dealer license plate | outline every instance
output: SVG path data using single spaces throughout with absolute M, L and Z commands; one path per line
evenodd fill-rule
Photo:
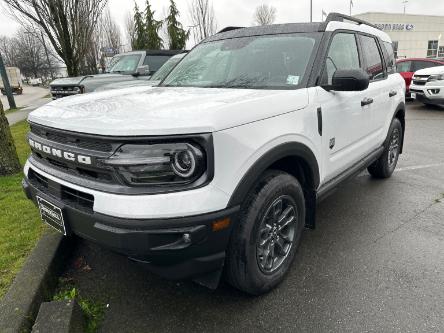
M 65 235 L 66 235 L 66 230 L 62 212 L 61 208 L 58 207 L 53 204 L 42 198 L 37 196 L 37 200 L 42 220 L 49 225 L 58 231 Z
M 416 93 L 411 92 L 413 93 L 411 93 L 411 98 L 414 99 L 416 99 Z

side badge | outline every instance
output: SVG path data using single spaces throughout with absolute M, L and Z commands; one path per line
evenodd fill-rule
M 335 138 L 331 138 L 330 141 L 329 148 L 332 149 L 334 148 L 335 144 Z

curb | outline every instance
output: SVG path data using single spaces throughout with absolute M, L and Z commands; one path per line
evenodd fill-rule
M 6 295 L 0 301 L 0 332 L 4 333 L 20 332 L 31 329 L 37 315 L 41 303 L 51 298 L 58 281 L 58 276 L 66 261 L 72 242 L 60 234 L 51 231 L 45 232 L 27 259 L 23 267 L 14 280 Z

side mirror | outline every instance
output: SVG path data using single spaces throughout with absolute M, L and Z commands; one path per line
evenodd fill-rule
M 141 65 L 143 66 L 139 66 L 134 74 L 134 76 L 144 76 L 149 74 L 149 66 L 147 65 Z
M 364 70 L 360 69 L 354 69 L 352 70 L 336 70 L 333 76 L 331 85 L 324 86 L 322 87 L 328 91 L 332 90 L 335 91 L 362 91 L 367 89 L 370 81 L 369 76 Z

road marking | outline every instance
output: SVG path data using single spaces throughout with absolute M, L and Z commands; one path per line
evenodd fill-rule
M 435 167 L 444 166 L 444 163 L 438 163 L 434 164 L 422 165 L 416 166 L 412 166 L 400 168 L 395 169 L 395 172 L 404 171 L 416 170 L 421 169 L 430 168 Z

